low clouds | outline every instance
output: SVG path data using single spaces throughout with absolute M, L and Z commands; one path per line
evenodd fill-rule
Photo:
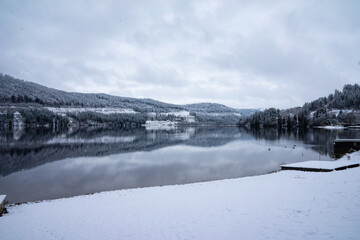
M 152 98 L 173 103 L 216 102 L 239 108 L 273 106 L 283 108 L 301 105 L 307 101 L 330 93 L 348 83 L 357 83 L 360 75 L 360 18 L 358 1 L 267 1 L 74 1 L 49 2 L 45 1 L 1 1 L 0 6 L 0 29 L 2 36 L 1 46 L 0 71 L 24 79 L 67 91 L 102 92 L 123 96 Z

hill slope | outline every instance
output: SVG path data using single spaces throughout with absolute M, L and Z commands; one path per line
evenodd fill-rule
M 20 80 L 7 75 L 0 75 L 0 85 L 2 86 L 0 89 L 0 103 L 36 103 L 45 106 L 64 107 L 68 106 L 81 107 L 97 107 L 130 108 L 135 108 L 140 111 L 149 111 L 150 107 L 158 111 L 166 111 L 170 109 L 184 109 L 184 107 L 176 105 L 161 102 L 150 99 L 140 99 L 114 96 L 106 94 L 79 93 L 75 92 L 67 92 L 47 87 L 31 82 Z
M 3 110 L 3 114 L 7 113 L 4 109 L 10 106 L 15 106 L 21 109 L 21 115 L 28 115 L 25 111 L 30 106 L 35 109 L 44 108 L 58 115 L 66 116 L 79 122 L 85 121 L 90 122 L 103 122 L 122 121 L 126 113 L 126 119 L 130 118 L 137 123 L 138 118 L 141 123 L 147 120 L 168 120 L 192 123 L 217 124 L 236 124 L 240 116 L 248 115 L 253 109 L 234 109 L 221 104 L 207 103 L 180 105 L 171 104 L 158 101 L 151 99 L 142 99 L 114 96 L 106 94 L 101 94 L 68 92 L 46 87 L 35 83 L 17 79 L 8 75 L 4 75 L 0 74 L 0 105 Z M 49 119 L 55 118 L 50 113 L 46 113 Z M 0 118 L 0 122 L 5 121 Z M 122 113 L 121 117 L 117 116 Z M 104 114 L 112 116 L 104 116 Z
M 306 103 L 301 107 L 292 108 L 280 111 L 279 109 L 271 108 L 262 112 L 258 112 L 250 116 L 243 116 L 239 122 L 240 125 L 265 126 L 274 126 L 283 127 L 281 126 L 294 127 L 320 126 L 329 125 L 337 126 L 350 125 L 360 125 L 360 86 L 357 84 L 352 85 L 348 84 L 344 86 L 342 91 L 335 90 L 334 94 L 329 94 L 329 96 L 319 98 L 309 103 Z

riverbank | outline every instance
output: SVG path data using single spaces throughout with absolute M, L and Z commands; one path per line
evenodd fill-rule
M 360 168 L 355 168 L 327 173 L 315 173 L 295 171 L 282 171 L 266 175 L 202 183 L 106 192 L 96 194 L 57 200 L 25 204 L 8 207 L 9 213 L 0 218 L 1 239 L 162 239 L 326 239 L 357 239 L 360 233 L 358 226 L 360 219 Z M 351 159 L 360 159 L 359 152 L 351 154 Z

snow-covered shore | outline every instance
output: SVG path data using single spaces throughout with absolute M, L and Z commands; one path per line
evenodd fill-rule
M 282 171 L 266 175 L 202 183 L 106 192 L 91 195 L 26 204 L 8 207 L 9 213 L 0 218 L 0 231 L 2 240 L 11 239 L 223 239 L 358 239 L 360 232 L 359 226 L 360 218 L 360 168 L 355 168 L 327 173 L 316 173 L 293 171 Z M 360 159 L 360 153 L 352 153 L 351 159 Z
M 337 129 L 344 129 L 348 127 L 340 126 L 316 126 L 313 128 L 326 129 L 330 130 Z

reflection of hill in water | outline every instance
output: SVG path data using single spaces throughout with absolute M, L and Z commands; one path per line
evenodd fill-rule
M 245 136 L 242 136 L 238 129 L 230 127 L 222 127 L 224 128 L 218 127 L 220 128 L 197 128 L 191 138 L 189 138 L 186 142 L 187 145 L 202 147 L 214 147 L 224 145 L 232 141 L 245 138 Z M 251 138 L 251 135 L 247 137 Z
M 241 131 L 245 132 L 255 137 L 255 139 L 263 139 L 273 141 L 283 139 L 300 142 L 306 146 L 319 153 L 323 155 L 328 155 L 335 158 L 339 158 L 343 155 L 334 154 L 334 148 L 333 141 L 336 139 L 356 139 L 360 138 L 360 130 L 350 130 L 346 129 L 338 130 L 314 129 L 293 129 L 289 130 L 284 128 L 284 129 L 269 128 L 263 129 L 255 129 L 241 128 Z
M 69 158 L 96 156 L 102 156 L 114 154 L 141 151 L 150 151 L 173 145 L 182 144 L 200 147 L 214 147 L 224 145 L 235 140 L 241 140 L 262 139 L 273 141 L 282 139 L 287 141 L 300 142 L 307 145 L 315 151 L 325 155 L 333 155 L 333 140 L 337 138 L 360 138 L 360 131 L 331 131 L 316 129 L 318 130 L 309 129 L 304 131 L 298 130 L 288 131 L 285 129 L 280 130 L 274 129 L 259 129 L 261 130 L 228 127 L 218 128 L 211 127 L 207 128 L 187 128 L 164 131 L 147 131 L 143 128 L 133 129 L 98 129 L 92 128 L 66 132 L 49 129 L 32 129 L 13 131 L 1 131 L 0 138 L 0 175 L 4 176 L 25 169 L 30 169 L 42 165 L 46 163 Z
M 30 169 L 42 165 L 46 163 L 69 158 L 96 156 L 102 156 L 114 154 L 141 151 L 150 151 L 173 145 L 182 144 L 204 147 L 220 146 L 234 140 L 239 137 L 239 133 L 236 128 L 209 128 L 201 129 L 189 128 L 164 131 L 147 131 L 142 127 L 137 129 L 83 129 L 73 132 L 58 132 L 47 129 L 28 129 L 20 134 L 12 132 L 2 132 L 0 139 L 0 175 L 5 176 L 24 169 Z

